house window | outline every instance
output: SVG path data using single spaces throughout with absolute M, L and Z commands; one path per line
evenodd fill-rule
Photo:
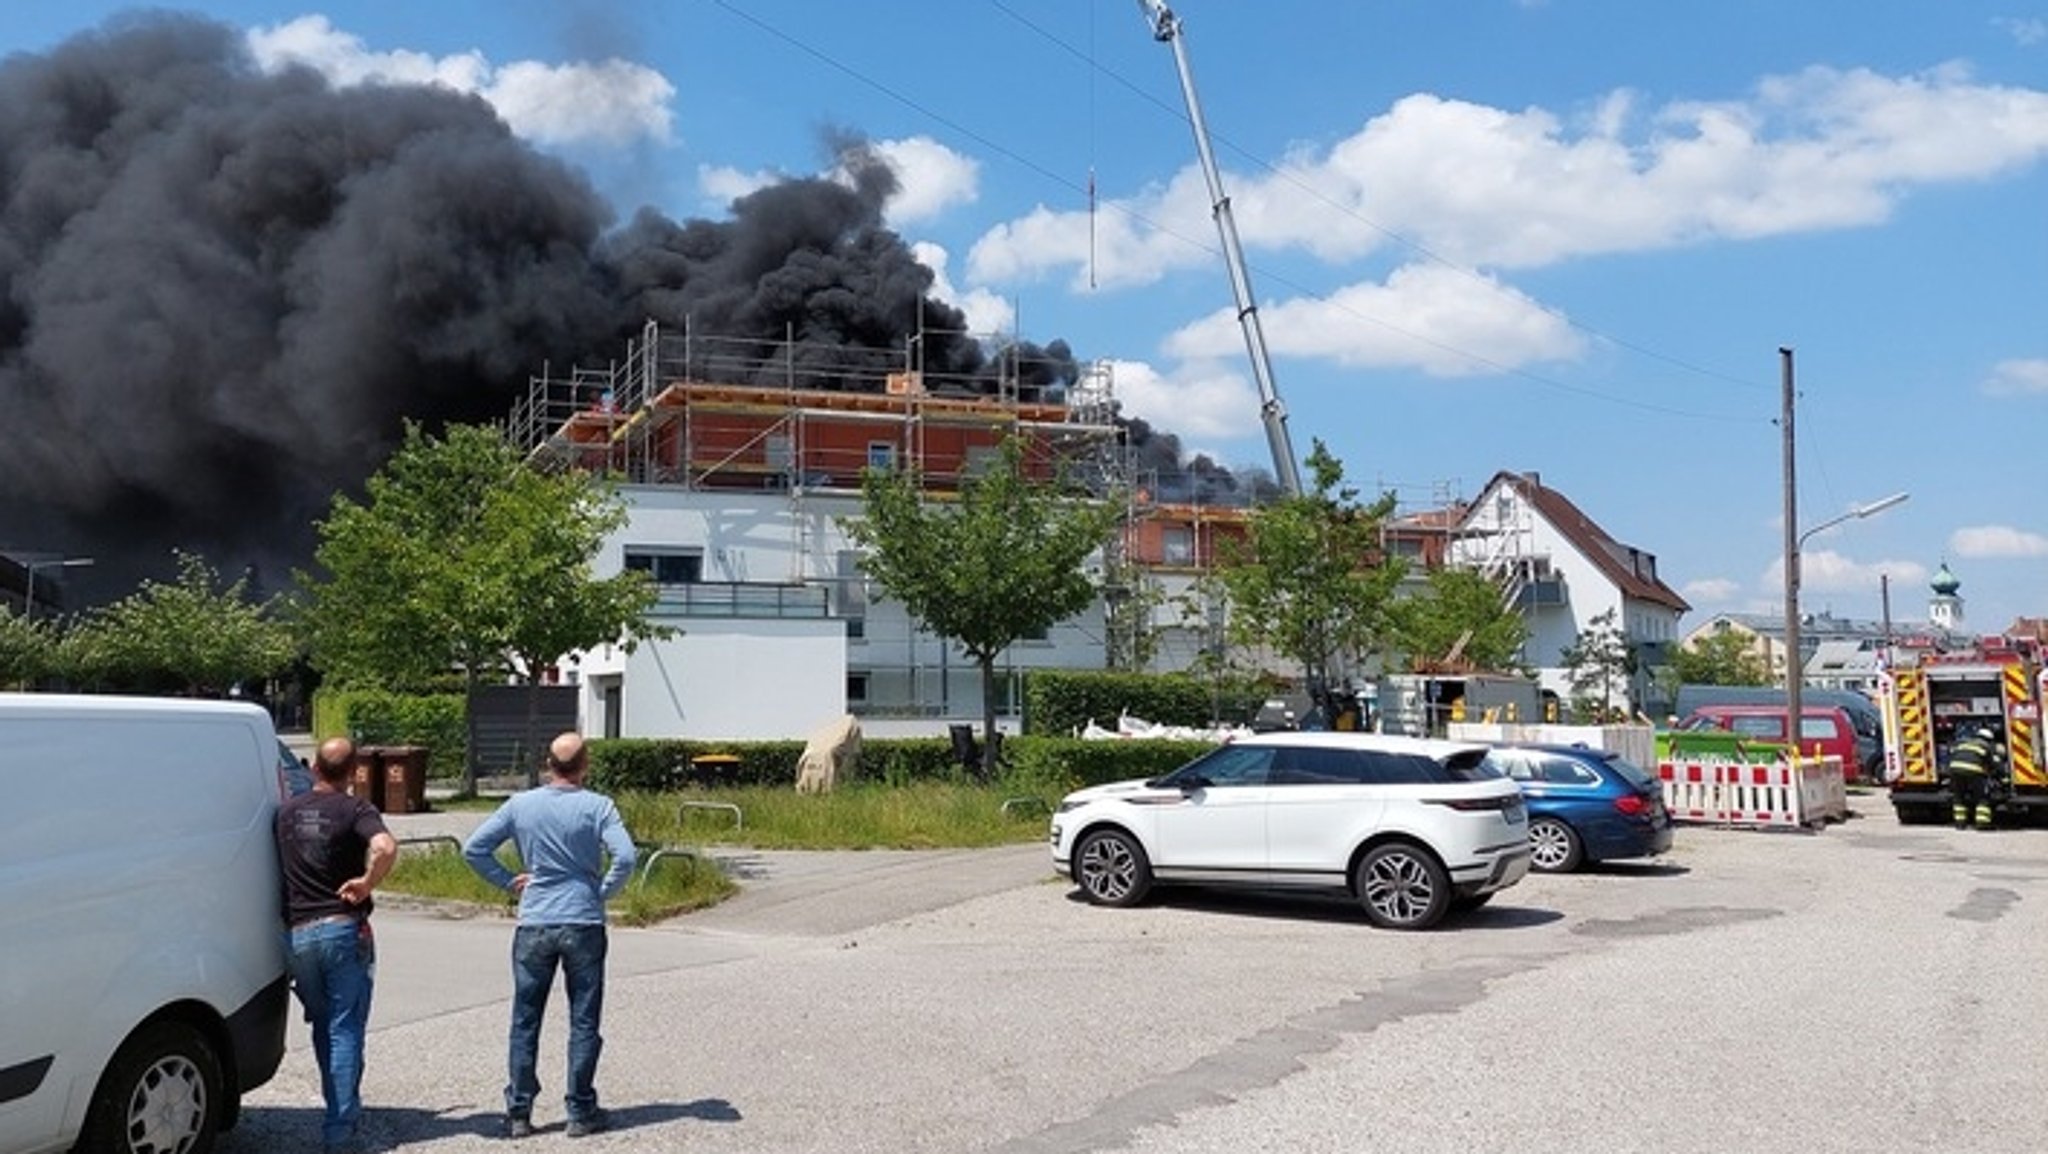
M 867 447 L 867 468 L 878 471 L 889 472 L 895 470 L 897 447 L 893 442 L 881 441 L 870 441 Z
M 695 584 L 702 580 L 703 551 L 696 549 L 649 549 L 629 547 L 625 550 L 624 566 L 627 570 L 649 573 L 658 585 Z
M 846 677 L 846 698 L 849 704 L 862 704 L 868 700 L 869 673 L 863 672 L 849 672 Z
M 981 477 L 1001 460 L 1002 451 L 1000 446 L 969 446 L 965 453 L 962 475 L 968 477 Z
M 847 636 L 851 639 L 865 638 L 865 618 L 868 605 L 867 591 L 860 565 L 860 554 L 852 550 L 839 550 L 835 557 L 835 575 L 838 587 L 839 613 L 846 620 Z
M 1189 527 L 1168 527 L 1163 530 L 1162 541 L 1162 563 L 1169 566 L 1190 566 L 1194 564 L 1193 532 Z

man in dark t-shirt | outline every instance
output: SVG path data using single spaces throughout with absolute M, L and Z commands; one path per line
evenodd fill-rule
M 344 792 L 356 756 L 353 743 L 336 737 L 322 744 L 314 762 L 315 782 L 311 791 L 286 801 L 278 811 L 276 829 L 283 884 L 283 910 L 288 938 L 287 957 L 292 983 L 309 1021 L 325 1104 L 323 1141 L 330 1154 L 357 1146 L 364 1044 L 374 976 L 375 948 L 369 921 L 372 893 L 396 861 L 397 844 L 375 807 Z

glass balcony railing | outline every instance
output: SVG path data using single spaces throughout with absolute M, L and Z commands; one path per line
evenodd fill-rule
M 660 585 L 651 615 L 658 617 L 795 618 L 825 618 L 829 616 L 828 589 L 821 585 L 709 582 Z

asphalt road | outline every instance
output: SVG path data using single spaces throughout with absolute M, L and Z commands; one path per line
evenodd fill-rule
M 746 892 L 725 906 L 648 930 L 615 930 L 599 1089 L 618 1129 L 573 1143 L 561 1133 L 561 995 L 543 1040 L 541 1131 L 523 1147 L 772 1154 L 1357 1151 L 1984 1152 L 2048 1150 L 2048 980 L 2048 831 L 1965 832 L 1897 825 L 1875 797 L 1849 822 L 1816 835 L 1685 828 L 1667 859 L 1560 878 L 1533 876 L 1478 913 L 1424 935 L 1377 932 L 1344 902 L 1185 894 L 1127 911 L 1088 908 L 1052 877 L 1042 846 L 976 852 L 734 855 Z M 389 1150 L 499 1151 L 510 922 L 386 908 L 377 918 L 382 953 L 365 1085 L 371 1135 Z M 282 1073 L 252 1096 L 225 1152 L 255 1154 L 317 1144 L 318 1082 L 298 1026 Z

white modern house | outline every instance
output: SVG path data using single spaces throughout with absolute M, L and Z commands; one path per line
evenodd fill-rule
M 751 493 L 636 484 L 623 489 L 631 519 L 607 544 L 595 564 L 601 574 L 634 567 L 653 574 L 661 592 L 653 618 L 676 634 L 634 648 L 606 647 L 578 655 L 569 672 L 582 685 L 585 726 L 605 736 L 689 736 L 702 739 L 762 740 L 798 738 L 834 717 L 853 711 L 869 735 L 944 734 L 947 723 L 979 721 L 982 697 L 980 670 L 952 644 L 916 626 L 901 605 L 884 599 L 862 579 L 840 519 L 860 513 L 859 496 L 849 493 Z M 999 714 L 1014 728 L 1021 674 L 1031 668 L 1102 668 L 1105 659 L 1100 605 L 1036 638 L 1012 645 L 1001 662 Z
M 1610 613 L 1637 659 L 1638 670 L 1628 691 L 1631 709 L 1660 717 L 1668 703 L 1661 701 L 1654 670 L 1666 663 L 1688 603 L 1658 575 L 1655 555 L 1613 538 L 1562 493 L 1543 484 L 1539 473 L 1496 473 L 1464 511 L 1449 545 L 1450 562 L 1475 566 L 1497 576 L 1510 603 L 1516 605 L 1531 629 L 1524 656 L 1543 688 L 1567 700 L 1572 694 L 1562 655 L 1601 615 Z

